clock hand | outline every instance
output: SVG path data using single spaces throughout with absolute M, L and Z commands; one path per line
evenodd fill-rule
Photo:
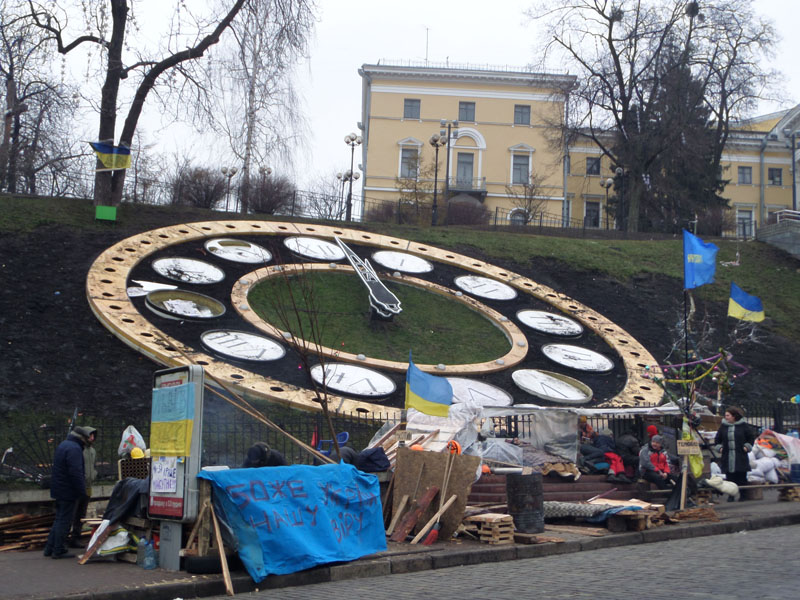
M 399 299 L 381 282 L 369 261 L 362 261 L 340 238 L 335 237 L 336 242 L 345 254 L 349 262 L 361 280 L 368 289 L 370 305 L 381 317 L 391 319 L 394 314 L 399 314 L 402 310 Z

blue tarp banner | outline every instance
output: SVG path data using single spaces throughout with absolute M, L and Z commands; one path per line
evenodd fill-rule
M 215 505 L 222 506 L 224 519 L 232 529 L 239 543 L 239 555 L 253 580 L 259 582 L 268 575 L 292 573 L 330 562 L 354 560 L 366 555 L 387 550 L 378 480 L 376 476 L 359 471 L 351 465 L 342 463 L 337 465 L 270 467 L 213 471 L 203 471 L 197 476 L 210 480 L 214 485 Z

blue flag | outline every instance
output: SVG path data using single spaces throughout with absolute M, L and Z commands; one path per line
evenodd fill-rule
M 683 229 L 684 267 L 684 289 L 692 289 L 714 281 L 714 277 L 716 265 L 716 256 L 719 248 L 712 243 L 703 242 L 700 238 Z
M 728 311 L 728 316 L 736 318 L 740 320 L 756 322 L 762 322 L 765 318 L 764 309 L 761 301 L 758 297 L 747 294 L 732 281 L 731 286 Z
M 423 413 L 436 416 L 448 417 L 449 409 L 452 402 L 453 392 L 451 384 L 443 377 L 438 377 L 425 373 L 414 365 L 410 352 L 409 357 L 409 365 L 407 373 L 405 404 L 406 409 L 413 408 Z

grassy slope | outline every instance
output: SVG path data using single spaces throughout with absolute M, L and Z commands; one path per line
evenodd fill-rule
M 603 273 L 623 282 L 640 273 L 660 273 L 675 278 L 676 295 L 682 287 L 682 245 L 680 239 L 665 241 L 593 240 L 479 231 L 463 228 L 428 228 L 376 225 L 367 228 L 378 232 L 450 248 L 474 247 L 492 259 L 526 265 L 537 257 L 556 258 L 575 270 Z M 718 263 L 736 260 L 736 252 L 740 252 L 740 267 L 717 267 L 716 284 L 700 287 L 694 293 L 710 301 L 726 302 L 729 291 L 729 284 L 732 279 L 745 290 L 761 298 L 768 318 L 763 327 L 800 342 L 800 291 L 799 262 L 787 254 L 761 243 L 715 240 L 719 248 Z M 37 198 L 25 199 L 0 196 L 0 234 L 11 232 L 23 233 L 42 225 L 57 224 L 88 230 L 109 227 L 107 223 L 94 223 L 92 204 L 86 200 Z M 170 224 L 223 218 L 220 213 L 196 209 L 124 205 L 120 210 L 120 227 L 132 233 Z M 227 219 L 242 218 L 237 215 L 223 215 Z

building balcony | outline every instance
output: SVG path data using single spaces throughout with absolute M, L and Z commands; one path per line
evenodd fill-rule
M 482 201 L 484 200 L 487 194 L 486 183 L 486 177 L 473 178 L 452 177 L 447 181 L 449 190 L 451 196 L 459 194 L 467 194 L 475 197 Z

